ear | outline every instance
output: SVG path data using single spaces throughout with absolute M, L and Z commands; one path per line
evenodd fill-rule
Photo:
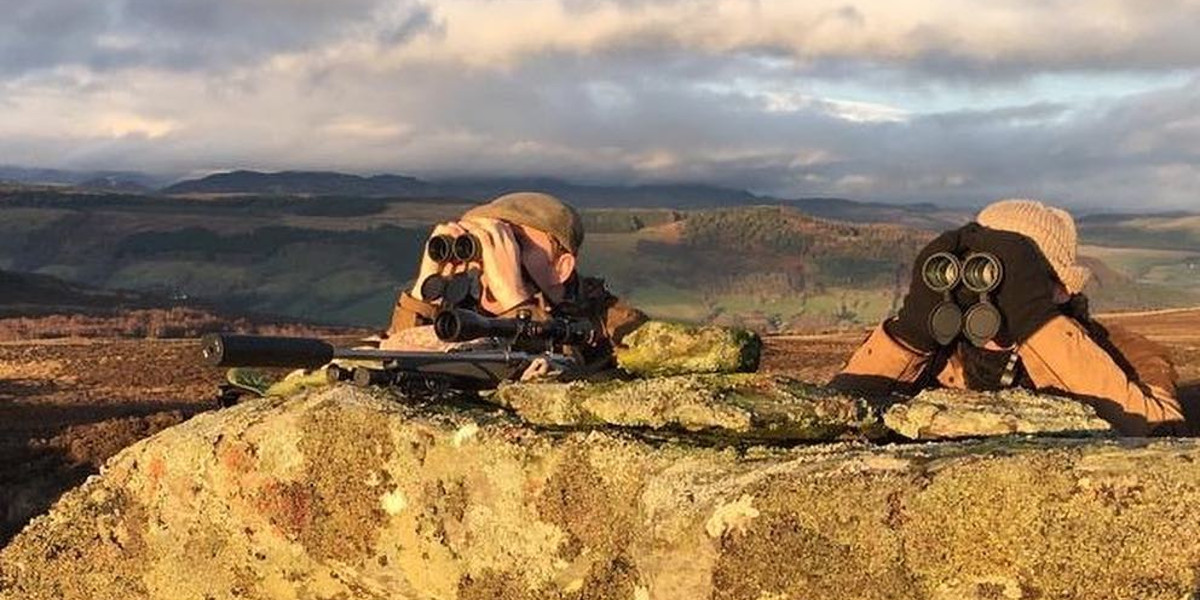
M 565 283 L 572 275 L 575 271 L 577 263 L 575 255 L 568 253 L 562 253 L 557 258 L 554 263 L 553 267 L 556 279 L 559 284 Z

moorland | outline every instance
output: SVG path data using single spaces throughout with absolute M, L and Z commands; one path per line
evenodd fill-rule
M 635 188 L 578 186 L 552 180 L 473 182 L 437 185 L 405 177 L 365 178 L 335 174 L 234 172 L 180 183 L 157 191 L 18 184 L 0 185 L 0 270 L 45 275 L 71 285 L 136 295 L 161 306 L 201 303 L 234 314 L 260 314 L 317 323 L 379 327 L 385 323 L 398 290 L 410 285 L 430 225 L 454 218 L 470 206 L 509 189 L 548 189 L 581 206 L 588 236 L 580 261 L 584 272 L 603 276 L 613 289 L 653 315 L 689 321 L 744 325 L 764 331 L 807 331 L 854 327 L 874 322 L 899 306 L 916 251 L 939 231 L 970 220 L 971 212 L 927 206 L 890 206 L 823 198 L 781 200 L 734 190 L 696 186 L 646 186 Z M 1087 291 L 1099 311 L 1145 309 L 1200 305 L 1200 215 L 1176 213 L 1147 215 L 1115 214 L 1079 215 L 1083 260 L 1097 275 Z

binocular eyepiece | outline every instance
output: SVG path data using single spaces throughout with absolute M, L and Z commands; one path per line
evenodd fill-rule
M 458 236 L 453 236 L 446 234 L 442 234 L 430 238 L 427 243 L 426 249 L 428 257 L 439 264 L 450 262 L 464 263 L 479 260 L 482 254 L 482 246 L 478 238 L 473 234 L 466 234 Z
M 999 333 L 1003 319 L 998 309 L 992 304 L 987 295 L 998 288 L 1003 278 L 1003 265 L 995 255 L 985 252 L 976 252 L 969 254 L 962 260 L 949 252 L 940 252 L 929 257 L 922 266 L 921 273 L 925 285 L 932 291 L 943 294 L 945 298 L 932 312 L 929 319 L 929 330 L 936 341 L 942 345 L 947 345 L 961 333 L 974 345 L 982 347 Z M 980 295 L 980 300 L 964 312 L 955 302 L 951 293 L 960 284 L 970 291 Z
M 970 291 L 982 294 L 995 290 L 999 285 L 1003 276 L 1003 265 L 996 256 L 985 252 L 970 253 L 963 261 L 948 252 L 940 252 L 927 258 L 921 270 L 925 285 L 935 292 L 947 292 L 962 284 Z

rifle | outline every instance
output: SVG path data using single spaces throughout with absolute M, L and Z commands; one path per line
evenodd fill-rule
M 588 342 L 596 335 L 591 322 L 557 318 L 546 321 L 535 321 L 525 316 L 513 319 L 489 318 L 467 310 L 455 309 L 440 312 L 435 320 L 435 332 L 442 341 L 461 342 L 490 337 L 508 342 L 504 350 L 463 349 L 444 352 L 391 351 L 374 348 L 339 348 L 324 340 L 312 338 L 217 334 L 207 334 L 201 340 L 202 356 L 209 364 L 219 367 L 249 367 L 307 369 L 325 368 L 325 376 L 331 382 L 348 381 L 360 386 L 389 387 L 408 397 L 423 399 L 495 389 L 502 382 L 517 379 L 535 360 L 543 359 L 555 370 L 568 370 L 575 365 L 575 360 L 554 350 L 562 345 Z M 332 362 L 336 359 L 379 363 L 379 367 L 369 366 L 346 367 Z M 236 403 L 237 392 L 230 387 L 222 389 L 221 405 Z M 544 344 L 542 351 L 514 350 L 516 346 L 528 347 Z

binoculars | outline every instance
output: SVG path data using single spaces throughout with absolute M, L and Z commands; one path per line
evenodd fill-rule
M 472 309 L 478 307 L 482 296 L 482 284 L 479 271 L 474 268 L 466 272 L 448 276 L 434 275 L 427 278 L 421 285 L 421 294 L 425 300 L 431 302 L 440 300 L 443 307 L 449 307 Z
M 964 259 L 947 252 L 939 252 L 926 259 L 921 268 L 921 274 L 924 284 L 932 291 L 943 294 L 943 302 L 936 306 L 930 315 L 929 330 L 936 341 L 943 346 L 952 342 L 960 333 L 975 346 L 982 347 L 997 335 L 1001 327 L 1002 315 L 991 301 L 989 295 L 999 287 L 1004 275 L 1003 263 L 994 255 L 986 252 L 971 252 Z M 955 302 L 953 291 L 961 285 L 969 291 L 979 295 L 978 300 L 965 311 Z
M 429 258 L 440 264 L 450 262 L 463 263 L 480 260 L 482 253 L 482 246 L 478 238 L 472 234 L 466 234 L 458 236 L 453 236 L 446 234 L 440 234 L 429 239 L 426 246 L 426 251 Z

